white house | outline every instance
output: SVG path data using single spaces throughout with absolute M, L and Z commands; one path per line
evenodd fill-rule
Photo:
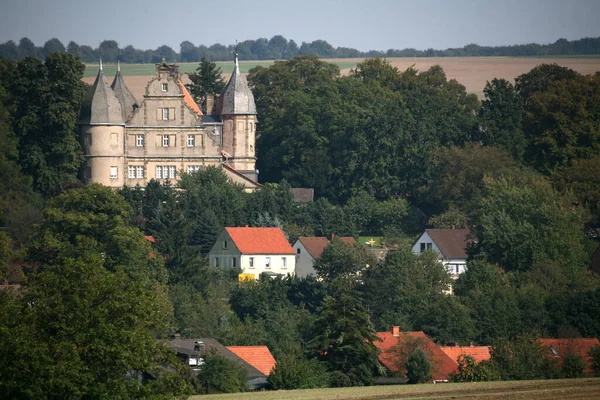
M 314 264 L 321 256 L 324 250 L 330 243 L 326 237 L 299 237 L 293 245 L 293 249 L 296 255 L 296 276 L 302 278 L 312 275 L 316 276 L 317 274 L 314 268 Z M 346 243 L 351 244 L 357 243 L 353 237 L 340 237 L 340 240 Z
M 426 229 L 414 244 L 412 248 L 412 253 L 421 253 L 427 250 L 431 250 L 439 254 L 441 262 L 445 265 L 455 280 L 459 274 L 465 273 L 467 257 L 467 246 L 470 240 L 470 231 L 467 229 Z
M 280 228 L 246 227 L 227 227 L 219 236 L 215 244 L 209 253 L 209 262 L 211 266 L 222 268 L 240 268 L 242 274 L 252 274 L 256 280 L 263 272 L 273 276 L 295 275 L 295 252 L 288 242 Z

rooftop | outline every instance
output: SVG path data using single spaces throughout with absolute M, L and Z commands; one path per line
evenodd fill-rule
M 470 230 L 466 229 L 426 229 L 426 231 L 436 245 L 440 250 L 445 258 L 450 259 L 467 259 L 467 245 L 469 241 Z
M 319 260 L 325 248 L 330 244 L 329 240 L 325 237 L 299 237 L 298 239 L 303 245 L 314 260 Z M 352 244 L 356 243 L 355 239 L 351 237 L 339 237 L 339 240 L 343 242 L 348 244 Z
M 243 254 L 271 254 L 294 255 L 295 253 L 280 228 L 274 227 L 227 227 L 225 229 L 238 249 Z
M 268 376 L 276 364 L 276 362 L 268 348 L 265 346 L 227 346 L 227 349 L 231 351 L 246 362 L 251 365 L 264 374 Z
M 491 358 L 489 346 L 462 346 L 464 347 L 456 346 L 440 346 L 440 348 L 451 360 L 457 361 L 458 357 L 462 355 L 469 356 L 473 358 L 477 362 L 488 360 Z

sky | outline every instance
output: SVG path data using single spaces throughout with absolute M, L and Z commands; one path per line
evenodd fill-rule
M 229 0 L 225 1 L 187 0 L 166 1 L 161 0 L 0 0 L 0 43 L 28 36 L 38 47 L 54 36 L 66 45 L 72 40 L 81 45 L 96 47 L 102 40 L 116 40 L 122 48 L 130 44 L 139 49 L 154 49 L 165 44 L 178 51 L 181 42 L 187 40 L 197 45 L 230 44 L 240 41 L 262 37 L 270 38 L 279 34 L 299 44 L 319 39 L 326 40 L 335 47 L 351 47 L 362 51 L 413 48 L 419 49 L 460 47 L 472 43 L 492 46 L 531 43 L 548 44 L 562 37 L 569 40 L 600 36 L 600 0 L 300 0 Z

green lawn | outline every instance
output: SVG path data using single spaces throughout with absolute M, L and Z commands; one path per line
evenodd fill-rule
M 143 76 L 154 75 L 156 70 L 154 64 L 122 64 L 121 67 L 122 74 L 126 76 Z M 274 63 L 274 61 L 240 61 L 240 71 L 246 74 L 252 67 L 259 66 L 268 67 Z M 179 63 L 180 68 L 180 72 L 185 73 L 193 72 L 197 68 L 199 63 Z M 84 73 L 84 77 L 96 76 L 98 69 L 98 64 L 86 64 L 86 69 Z M 215 62 L 221 68 L 224 74 L 230 74 L 233 70 L 233 62 Z M 334 62 L 341 69 L 354 68 L 357 62 L 348 61 Z M 116 71 L 116 64 L 106 64 L 105 62 L 104 67 L 105 74 L 108 76 L 114 75 Z
M 307 400 L 311 399 L 330 400 L 338 399 L 359 400 L 392 399 L 447 399 L 452 398 L 497 400 L 518 399 L 579 399 L 600 398 L 600 378 L 588 378 L 584 379 L 535 381 L 490 382 L 471 383 L 408 385 L 379 386 L 348 388 L 336 388 L 305 390 L 277 391 L 270 391 L 217 395 L 194 396 L 189 399 L 198 400 Z

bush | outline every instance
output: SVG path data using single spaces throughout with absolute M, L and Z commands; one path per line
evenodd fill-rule
M 351 378 L 346 374 L 340 371 L 333 371 L 330 375 L 330 379 L 329 386 L 332 387 L 348 387 L 353 386 L 353 383 Z
M 277 390 L 308 389 L 314 388 L 327 387 L 329 382 L 329 377 L 325 365 L 317 360 L 306 360 L 301 358 L 291 357 L 285 357 L 277 361 L 277 364 L 267 379 L 271 389 Z
M 593 347 L 589 354 L 591 358 L 591 365 L 595 375 L 600 377 L 600 348 L 596 347 Z
M 485 361 L 478 363 L 476 361 L 473 357 L 462 355 L 457 358 L 458 368 L 457 373 L 451 375 L 450 380 L 453 382 L 474 382 L 498 380 L 501 378 L 491 363 Z
M 202 394 L 231 393 L 243 392 L 247 390 L 247 384 L 248 380 L 247 373 L 243 367 L 235 361 L 216 355 L 209 355 L 206 359 L 199 372 L 197 377 L 200 387 L 198 392 Z
M 584 371 L 586 367 L 586 364 L 581 356 L 577 354 L 570 353 L 565 355 L 562 365 L 562 373 L 565 378 L 579 378 L 583 376 Z
M 406 363 L 407 377 L 409 379 L 409 383 L 424 383 L 432 379 L 431 373 L 432 365 L 424 351 L 421 349 L 417 349 L 412 352 L 408 359 Z

